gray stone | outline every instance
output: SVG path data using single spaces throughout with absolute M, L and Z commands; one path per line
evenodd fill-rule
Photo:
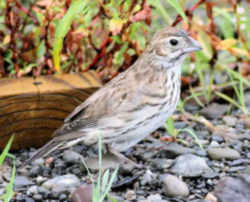
M 43 166 L 45 161 L 43 158 L 42 158 L 41 158 L 34 160 L 32 163 L 33 167 L 34 165 Z
M 17 189 L 23 187 L 29 186 L 34 184 L 33 182 L 29 180 L 26 176 L 16 176 L 15 178 L 14 185 L 15 189 Z
M 210 147 L 208 150 L 208 154 L 211 159 L 216 160 L 227 159 L 232 160 L 239 159 L 240 157 L 240 153 L 237 151 L 233 149 L 229 148 L 222 148 Z
M 104 170 L 110 168 L 117 168 L 120 164 L 121 161 L 115 156 L 110 154 L 106 154 L 102 156 L 102 169 Z M 96 170 L 100 169 L 99 168 L 99 165 L 98 158 L 88 158 L 86 162 L 89 169 Z
M 156 174 L 153 174 L 148 168 L 143 176 L 141 181 L 141 185 L 151 184 L 154 179 L 156 178 Z
M 211 170 L 208 166 L 204 158 L 202 158 L 192 154 L 187 154 L 179 156 L 175 159 L 175 163 L 173 167 L 171 168 L 171 172 L 176 173 L 174 174 L 180 175 L 186 177 L 197 177 L 207 172 L 210 172 Z
M 71 150 L 65 150 L 63 154 L 63 160 L 68 163 L 79 163 L 82 157 L 81 155 Z
M 167 174 L 162 177 L 162 180 L 164 184 L 164 192 L 167 196 L 172 197 L 185 197 L 189 195 L 189 190 L 187 184 L 177 177 L 173 175 Z
M 163 170 L 168 168 L 171 167 L 172 163 L 173 165 L 173 160 L 171 159 L 155 158 L 157 159 L 152 159 L 151 161 L 154 166 L 158 169 Z
M 36 200 L 34 201 L 41 201 L 43 199 L 42 195 L 38 194 L 36 194 L 32 197 Z
M 92 200 L 92 186 L 88 185 L 83 185 L 81 186 L 75 190 L 72 194 L 72 202 L 91 202 Z
M 38 187 L 36 185 L 32 185 L 34 186 L 29 187 L 27 191 L 27 195 L 33 195 L 38 193 Z
M 170 143 L 168 144 L 167 144 L 165 148 L 163 150 L 167 152 L 167 156 L 171 157 L 175 157 L 183 154 L 194 153 L 195 153 L 195 150 L 190 148 L 188 148 L 176 143 Z
M 140 202 L 169 202 L 167 201 L 162 199 L 161 195 L 159 194 L 154 194 L 150 195 L 146 198 L 148 199 L 140 200 L 138 201 Z
M 72 190 L 76 187 L 80 185 L 80 181 L 76 176 L 71 174 L 66 174 L 68 175 L 58 176 L 56 177 L 47 181 L 42 184 L 43 187 L 49 190 L 52 190 L 52 192 L 56 192 L 56 193 L 65 191 Z
M 38 176 L 37 178 L 36 176 L 36 183 L 40 184 L 47 180 L 48 179 L 42 176 Z
M 221 202 L 249 202 L 250 196 L 250 175 L 244 174 L 245 175 L 240 175 L 236 177 L 225 177 L 220 180 L 217 184 L 214 191 L 213 192 L 217 199 Z
M 216 103 L 213 103 L 207 107 L 203 108 L 200 112 L 201 114 L 210 119 L 215 119 L 220 117 L 224 114 L 229 110 L 229 105 L 224 105 Z
M 231 126 L 235 126 L 237 122 L 237 118 L 233 116 L 224 116 L 223 118 L 223 122 L 224 121 L 226 125 Z

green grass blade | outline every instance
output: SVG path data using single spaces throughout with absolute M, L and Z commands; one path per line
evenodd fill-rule
M 179 15 L 183 18 L 186 23 L 188 22 L 188 20 L 179 2 L 180 1 L 174 0 L 167 0 L 170 5 L 175 8 L 175 9 Z
M 167 131 L 171 136 L 175 136 L 175 131 L 174 122 L 172 117 L 171 117 L 167 119 L 167 124 L 166 122 L 165 127 Z
M 191 129 L 187 128 L 183 129 L 181 129 L 181 131 L 186 132 L 192 136 L 195 140 L 195 141 L 199 146 L 202 150 L 203 148 L 203 147 L 199 140 L 197 136 Z
M 102 184 L 101 187 L 102 185 L 101 191 L 102 189 L 102 193 L 104 193 L 108 184 L 108 182 L 110 175 L 110 171 L 111 170 L 107 169 L 104 174 L 102 178 Z
M 217 95 L 223 99 L 227 101 L 233 105 L 240 109 L 246 114 L 247 114 L 247 112 L 245 108 L 244 108 L 240 105 L 234 100 L 225 94 L 219 92 L 215 92 L 216 94 Z
M 81 12 L 88 5 L 88 1 L 86 0 L 73 0 L 67 12 L 64 17 L 60 20 L 59 24 L 56 26 L 55 37 L 53 44 L 53 50 L 52 52 L 54 65 L 57 72 L 61 73 L 60 60 L 60 55 L 63 45 L 63 40 L 69 30 L 75 16 Z
M 8 202 L 10 201 L 12 196 L 13 196 L 14 190 L 13 192 L 14 182 L 15 178 L 16 170 L 15 160 L 13 160 L 13 165 L 11 178 L 9 183 L 6 188 L 6 192 L 4 202 Z
M 1 167 L 4 160 L 8 154 L 10 148 L 14 138 L 14 135 L 12 135 L 4 149 L 0 156 L 0 165 Z
M 104 198 L 101 200 L 105 200 L 103 199 L 107 196 L 108 192 L 112 189 L 111 188 L 116 176 L 117 176 L 118 168 L 118 166 L 112 174 L 109 181 L 108 186 L 107 186 L 102 198 Z

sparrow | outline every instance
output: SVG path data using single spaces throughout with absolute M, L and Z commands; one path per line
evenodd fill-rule
M 29 163 L 35 159 L 45 156 L 57 149 L 61 149 L 70 147 L 80 142 L 85 145 L 89 146 L 97 144 L 100 135 L 103 143 L 108 149 L 112 153 L 124 160 L 129 160 L 120 153 L 135 145 L 163 125 L 168 117 L 172 115 L 176 108 L 180 97 L 181 75 L 181 66 L 185 58 L 192 52 L 201 50 L 201 46 L 198 42 L 188 35 L 186 31 L 171 27 L 167 27 L 156 32 L 149 43 L 145 50 L 133 65 L 110 81 L 81 104 L 73 110 L 73 112 L 64 120 L 64 124 L 54 132 L 53 139 L 35 153 L 26 163 Z

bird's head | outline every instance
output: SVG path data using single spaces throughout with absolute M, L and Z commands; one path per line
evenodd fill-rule
M 159 63 L 162 65 L 172 67 L 182 63 L 185 58 L 189 53 L 200 50 L 202 49 L 200 44 L 195 40 L 191 37 L 190 37 L 186 31 L 170 27 L 162 29 L 156 32 L 146 50 L 146 53 L 149 53 L 154 58 L 150 58 L 157 62 L 155 63 Z

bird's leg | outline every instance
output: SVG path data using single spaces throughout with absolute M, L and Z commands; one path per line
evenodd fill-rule
M 122 154 L 118 151 L 110 147 L 108 147 L 109 152 L 113 154 L 117 157 L 123 161 L 132 165 L 138 168 L 142 168 L 142 166 L 129 159 Z

